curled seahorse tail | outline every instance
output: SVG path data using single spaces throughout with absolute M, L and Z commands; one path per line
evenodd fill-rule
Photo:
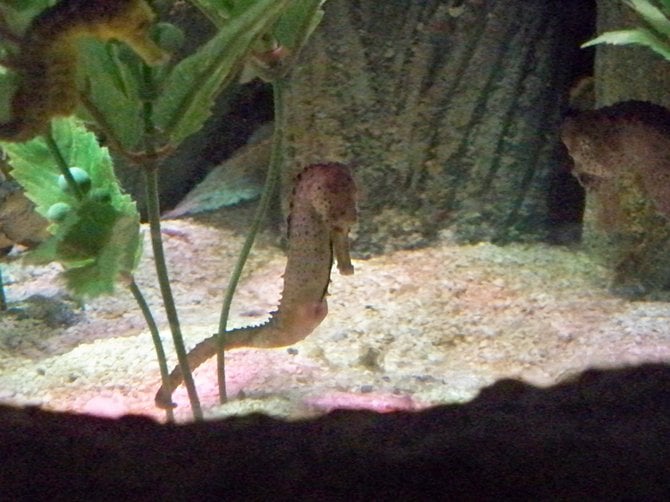
M 326 300 L 314 303 L 295 306 L 290 324 L 283 323 L 279 317 L 274 317 L 262 325 L 245 327 L 227 332 L 224 346 L 226 350 L 245 347 L 260 348 L 274 348 L 288 346 L 306 338 L 320 323 L 326 317 L 328 309 Z M 217 335 L 213 335 L 196 345 L 187 355 L 188 366 L 192 372 L 207 360 L 216 355 L 217 349 Z M 156 406 L 164 409 L 177 407 L 172 401 L 172 393 L 183 381 L 183 375 L 180 366 L 176 366 L 169 376 L 167 384 L 160 387 L 155 397 Z
M 183 374 L 180 366 L 178 364 L 174 370 L 170 373 L 167 384 L 160 387 L 155 397 L 155 403 L 157 407 L 165 409 L 177 407 L 172 401 L 171 395 L 174 391 L 183 381 Z M 189 367 L 192 371 L 211 357 L 215 356 L 217 347 L 216 340 L 216 334 L 204 340 L 198 344 L 188 353 L 187 358 Z
M 213 335 L 199 343 L 187 354 L 188 367 L 193 371 L 209 359 L 215 356 L 217 351 L 217 335 Z M 165 409 L 177 407 L 172 401 L 172 394 L 178 386 L 183 383 L 183 372 L 178 364 L 170 374 L 168 380 L 167 385 L 162 385 L 157 392 L 155 398 L 155 403 L 157 407 Z M 254 346 L 254 340 L 262 329 L 266 324 L 259 326 L 242 328 L 231 331 L 226 334 L 225 349 L 237 348 L 247 346 Z

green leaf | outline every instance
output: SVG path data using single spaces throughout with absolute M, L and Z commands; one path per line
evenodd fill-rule
M 46 217 L 54 204 L 67 205 L 71 208 L 62 219 L 55 220 L 48 229 L 53 235 L 32 253 L 30 258 L 37 262 L 59 261 L 66 269 L 65 276 L 68 286 L 76 295 L 90 296 L 113 291 L 114 285 L 119 278 L 132 272 L 136 264 L 139 247 L 139 217 L 134 202 L 122 192 L 114 174 L 112 162 L 107 149 L 99 146 L 94 135 L 81 126 L 74 118 L 53 120 L 52 125 L 52 134 L 60 152 L 69 167 L 77 167 L 86 172 L 92 185 L 81 200 L 69 190 L 59 187 L 58 180 L 61 173 L 52 153 L 43 139 L 39 137 L 24 143 L 1 143 L 2 148 L 8 155 L 13 177 L 24 187 L 27 197 L 34 201 L 40 214 Z
M 255 47 L 260 54 L 278 49 L 277 59 L 273 58 L 273 53 L 269 53 L 271 57 L 267 60 L 260 58 L 252 58 L 247 61 L 241 77 L 243 83 L 257 77 L 270 82 L 283 78 L 291 70 L 303 47 L 321 20 L 324 14 L 322 7 L 326 0 L 294 0 L 282 15 L 272 29 L 270 34 L 259 39 Z
M 116 280 L 130 274 L 137 264 L 139 251 L 141 247 L 140 234 L 138 230 L 138 218 L 130 215 L 116 214 L 109 227 L 109 231 L 105 236 L 105 245 L 98 250 L 95 261 L 68 269 L 64 274 L 68 288 L 76 295 L 82 297 L 90 297 L 112 293 Z
M 156 102 L 154 109 L 154 121 L 174 146 L 178 144 L 184 139 L 199 130 L 210 115 L 215 98 L 225 85 L 230 82 L 240 68 L 253 42 L 274 23 L 291 0 L 257 0 L 247 9 L 239 13 L 235 13 L 217 35 L 194 54 L 181 61 L 167 78 L 163 85 L 163 91 Z
M 670 45 L 656 36 L 649 30 L 639 28 L 637 29 L 624 30 L 607 32 L 588 42 L 580 46 L 583 48 L 603 43 L 617 45 L 628 45 L 633 44 L 645 46 L 664 57 L 666 60 L 670 60 Z
M 273 33 L 276 38 L 282 46 L 287 48 L 292 52 L 297 52 L 301 50 L 309 37 L 320 22 L 324 14 L 322 7 L 326 0 L 295 0 L 280 18 L 274 28 Z
M 55 260 L 66 264 L 70 267 L 78 267 L 84 264 L 94 263 L 97 256 L 109 241 L 111 229 L 121 214 L 110 204 L 86 198 L 66 217 L 66 219 L 59 227 L 52 242 L 42 250 L 38 250 L 32 258 L 34 262 L 44 263 Z
M 79 87 L 84 89 L 86 97 L 92 104 L 97 113 L 104 120 L 105 125 L 126 150 L 131 151 L 135 149 L 142 135 L 142 122 L 141 118 L 142 102 L 139 97 L 139 84 L 126 63 L 119 60 L 117 53 L 120 48 L 114 44 L 109 43 L 105 44 L 95 40 L 85 40 L 80 45 L 80 66 L 85 83 Z M 89 110 L 82 108 L 84 115 L 90 115 Z M 93 115 L 92 120 L 97 123 L 98 116 Z
M 34 17 L 42 11 L 55 3 L 53 0 L 3 0 L 0 4 L 0 9 L 6 23 L 12 30 L 16 34 L 23 34 Z
M 203 13 L 215 26 L 220 27 L 231 15 L 234 5 L 232 0 L 191 0 L 191 3 Z
M 9 155 L 9 162 L 13 169 L 12 173 L 14 177 L 23 187 L 27 197 L 35 203 L 38 213 L 45 217 L 50 207 L 59 202 L 63 202 L 72 206 L 78 203 L 75 196 L 60 189 L 58 185 L 58 178 L 61 173 L 54 159 L 45 142 L 40 138 L 36 138 L 27 142 L 21 143 L 2 143 L 2 149 Z
M 651 3 L 649 0 L 626 0 L 626 4 L 636 11 L 643 20 L 657 32 L 667 37 L 670 37 L 670 21 L 662 11 Z

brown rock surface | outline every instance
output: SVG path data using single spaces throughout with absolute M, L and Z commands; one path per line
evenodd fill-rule
M 12 181 L 1 181 L 0 186 L 0 248 L 6 248 L 18 244 L 29 246 L 36 244 L 47 238 L 49 234 L 46 229 L 47 225 L 47 220 L 35 212 L 34 205 L 25 195 L 23 191 L 17 183 Z

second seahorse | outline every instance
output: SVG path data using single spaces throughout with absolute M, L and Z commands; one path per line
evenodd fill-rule
M 11 120 L 0 125 L 0 140 L 16 142 L 26 141 L 46 131 L 51 119 L 57 116 L 65 116 L 73 114 L 78 103 L 77 74 L 77 40 L 82 37 L 90 37 L 105 41 L 114 39 L 126 43 L 149 64 L 158 64 L 167 60 L 169 56 L 149 38 L 149 30 L 155 18 L 155 14 L 145 0 L 64 0 L 39 14 L 32 22 L 22 40 L 19 53 L 14 64 L 18 73 L 18 88 L 11 101 Z

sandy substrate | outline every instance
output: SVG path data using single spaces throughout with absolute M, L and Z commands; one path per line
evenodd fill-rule
M 359 407 L 379 410 L 406 409 L 470 400 L 484 386 L 504 377 L 518 378 L 537 385 L 550 385 L 589 367 L 613 367 L 650 361 L 670 361 L 670 302 L 630 302 L 609 295 L 607 272 L 578 250 L 540 245 L 495 245 L 454 246 L 445 239 L 432 247 L 355 261 L 356 275 L 347 278 L 334 272 L 330 292 L 328 317 L 308 339 L 289 348 L 266 350 L 237 350 L 227 353 L 228 405 L 217 405 L 215 363 L 211 361 L 196 371 L 196 382 L 207 417 L 258 411 L 291 418 L 309 416 L 337 407 Z M 11 310 L 0 318 L 0 402 L 109 415 L 140 412 L 162 420 L 166 416 L 152 404 L 160 379 L 151 339 L 133 299 L 125 291 L 87 303 L 83 309 L 68 300 L 57 278 L 58 267 L 35 268 L 10 265 L 4 271 Z M 243 237 L 211 219 L 165 221 L 167 254 L 183 329 L 189 347 L 217 330 L 222 292 Z M 284 263 L 283 252 L 265 235 L 251 258 L 233 307 L 232 327 L 261 322 L 278 302 Z M 145 258 L 137 279 L 164 328 L 152 262 Z M 181 387 L 175 394 L 178 420 L 191 418 L 186 394 Z M 172 365 L 175 361 L 168 329 L 162 331 Z M 47 300 L 24 301 L 37 293 Z

